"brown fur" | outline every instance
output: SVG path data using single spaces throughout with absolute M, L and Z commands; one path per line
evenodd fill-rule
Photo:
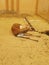
M 16 23 L 14 24 L 13 24 L 11 29 L 13 34 L 16 35 L 18 35 L 20 33 L 25 33 L 30 30 L 28 29 L 31 27 L 25 26 L 24 28 L 20 29 L 20 24 Z
M 16 24 L 13 24 L 11 29 L 13 34 L 16 35 L 20 32 L 20 24 L 14 23 Z
M 49 30 L 45 30 L 47 31 L 41 32 L 42 33 L 47 34 L 49 37 Z

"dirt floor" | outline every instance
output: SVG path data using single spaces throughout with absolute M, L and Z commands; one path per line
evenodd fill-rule
M 49 65 L 49 36 L 45 34 L 37 33 L 42 31 L 49 30 L 49 24 L 43 19 L 37 16 L 29 17 L 30 16 L 27 17 L 30 22 L 36 30 L 37 31 L 39 32 L 34 32 L 35 31 L 31 32 L 28 33 L 30 33 L 34 36 L 30 36 L 30 37 L 32 40 L 21 38 L 16 37 L 12 34 L 11 29 L 12 24 L 15 23 L 19 23 L 23 25 L 27 23 L 26 22 L 23 18 L 18 17 L 20 18 L 16 17 L 0 17 L 0 65 Z

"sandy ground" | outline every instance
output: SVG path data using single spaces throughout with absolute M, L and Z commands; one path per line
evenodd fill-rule
M 14 36 L 13 35 L 11 31 L 11 27 L 13 23 L 17 23 L 17 22 L 22 24 L 22 25 L 26 24 L 26 21 L 22 18 L 11 17 L 5 18 L 6 17 L 1 17 L 0 20 L 0 65 L 49 65 L 49 36 L 48 36 L 45 34 L 41 34 L 37 32 L 28 32 L 34 35 L 29 38 L 34 39 L 32 40 L 22 38 L 18 38 Z M 28 18 L 30 22 L 36 30 L 37 31 L 41 32 L 40 31 L 48 30 L 49 28 L 49 24 L 44 20 L 37 16 L 32 16 L 34 17 L 28 17 Z M 34 41 L 34 40 L 38 40 L 39 41 Z M 38 36 L 40 37 L 35 37 Z

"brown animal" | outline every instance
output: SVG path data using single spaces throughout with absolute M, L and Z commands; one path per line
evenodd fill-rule
M 24 26 L 24 28 L 21 24 L 15 23 L 13 24 L 11 29 L 13 34 L 16 36 L 21 33 L 25 33 L 30 30 L 30 27 L 28 26 Z M 21 27 L 22 27 L 22 28 L 21 29 Z
M 47 31 L 42 32 L 40 32 L 49 36 L 49 30 L 45 30 Z

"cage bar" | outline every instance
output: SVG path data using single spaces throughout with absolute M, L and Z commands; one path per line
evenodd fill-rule
M 6 6 L 5 4 L 6 8 L 6 11 L 10 10 L 9 9 L 9 5 L 8 0 L 6 0 Z
M 16 5 L 17 8 L 16 9 L 17 14 L 19 14 L 19 0 L 17 0 Z
M 14 0 L 11 0 L 11 11 L 14 11 Z

